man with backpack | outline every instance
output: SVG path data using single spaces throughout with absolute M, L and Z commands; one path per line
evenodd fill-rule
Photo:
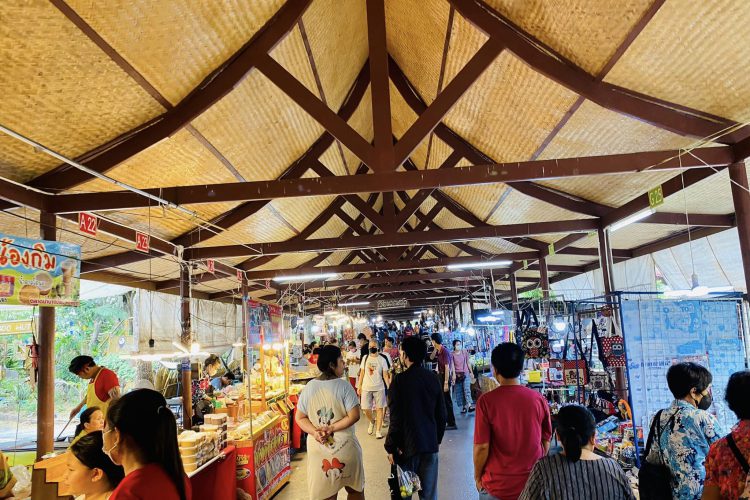
M 358 383 L 358 393 L 361 397 L 361 406 L 370 422 L 367 434 L 372 435 L 376 430 L 376 439 L 383 438 L 382 431 L 384 410 L 386 406 L 386 387 L 390 386 L 391 381 L 390 362 L 388 357 L 379 352 L 377 340 L 371 339 L 369 343 L 369 352 L 362 359 L 360 367 L 360 375 Z

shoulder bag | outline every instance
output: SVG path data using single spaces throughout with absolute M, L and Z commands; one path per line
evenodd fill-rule
M 671 486 L 672 476 L 671 470 L 664 460 L 663 451 L 659 445 L 659 456 L 661 464 L 653 464 L 647 461 L 653 443 L 654 437 L 660 442 L 662 434 L 662 430 L 660 420 L 664 410 L 659 410 L 652 423 L 646 447 L 644 460 L 638 474 L 640 500 L 672 500 L 672 490 Z M 668 428 L 674 420 L 679 410 L 672 415 L 667 425 Z
M 731 433 L 727 437 L 727 444 L 742 468 L 746 476 L 745 481 L 744 489 L 737 500 L 750 500 L 750 466 L 745 458 L 740 451 Z

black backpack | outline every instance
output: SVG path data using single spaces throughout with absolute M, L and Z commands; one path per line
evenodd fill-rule
M 647 460 L 655 435 L 657 440 L 661 440 L 662 430 L 660 421 L 663 410 L 659 410 L 652 423 L 647 442 L 644 459 L 638 475 L 639 483 L 639 492 L 641 500 L 670 500 L 673 498 L 671 485 L 672 477 L 672 472 L 668 465 L 664 464 L 664 455 L 660 445 L 660 464 L 650 464 Z M 668 428 L 672 426 L 679 409 L 670 418 L 667 424 Z

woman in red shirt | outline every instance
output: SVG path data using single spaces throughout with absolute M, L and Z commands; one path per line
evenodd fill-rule
M 185 474 L 179 452 L 175 417 L 166 405 L 166 401 L 160 393 L 149 389 L 140 389 L 128 393 L 111 405 L 107 413 L 103 436 L 104 446 L 103 450 L 115 464 L 122 465 L 126 476 L 115 490 L 109 500 L 130 500 L 151 499 L 158 495 L 160 500 L 191 500 L 191 492 L 188 479 Z

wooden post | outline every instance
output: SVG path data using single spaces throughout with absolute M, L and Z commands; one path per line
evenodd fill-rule
M 511 273 L 509 277 L 512 306 L 513 320 L 515 324 L 518 308 L 518 304 L 519 302 L 518 297 L 517 278 L 515 273 Z
M 462 307 L 463 303 L 462 297 L 458 302 L 458 312 L 459 316 L 460 326 L 464 326 L 464 318 L 463 311 Z
M 490 293 L 489 304 L 490 310 L 494 310 L 497 309 L 497 304 L 495 291 L 494 278 L 490 278 L 488 281 L 489 285 L 489 295 Z
M 190 281 L 191 277 L 190 268 L 188 263 L 182 263 L 180 273 L 181 320 L 181 343 L 190 351 L 192 343 L 190 305 Z M 192 417 L 193 413 L 192 404 L 192 393 L 191 366 L 189 362 L 186 370 L 182 363 L 181 378 L 181 383 L 183 407 L 183 429 L 190 430 L 192 426 Z
M 247 399 L 250 400 L 250 395 L 249 391 L 250 387 L 249 380 L 250 371 L 248 355 L 249 342 L 248 329 L 249 331 L 248 318 L 248 305 L 249 289 L 247 281 L 243 276 L 241 283 L 241 292 L 242 296 L 241 301 L 242 334 L 243 350 L 243 357 L 242 366 L 245 384 L 248 389 Z
M 604 284 L 604 292 L 609 297 L 614 289 L 613 274 L 613 261 L 610 243 L 609 230 L 605 228 L 600 228 L 598 231 L 599 247 L 599 258 Z
M 474 324 L 474 304 L 473 291 L 469 296 L 469 300 L 470 324 Z
M 539 259 L 540 277 L 542 292 L 542 298 L 545 303 L 549 301 L 550 295 L 550 287 L 548 271 L 546 256 Z
M 54 350 L 55 328 L 55 307 L 39 307 L 38 334 L 37 338 L 39 345 L 38 372 L 38 380 L 37 389 L 38 393 L 37 410 L 37 450 L 36 457 L 37 461 L 46 454 L 54 451 L 54 397 L 55 363 Z M 56 241 L 56 215 L 44 212 L 40 212 L 40 231 L 41 239 L 52 241 Z M 50 492 L 45 480 L 45 470 L 34 469 L 32 475 L 32 498 L 41 499 Z
M 750 193 L 748 193 L 748 179 L 744 161 L 730 165 L 729 172 L 732 195 L 734 203 L 736 220 L 739 238 L 740 249 L 742 257 L 746 290 L 750 290 Z

